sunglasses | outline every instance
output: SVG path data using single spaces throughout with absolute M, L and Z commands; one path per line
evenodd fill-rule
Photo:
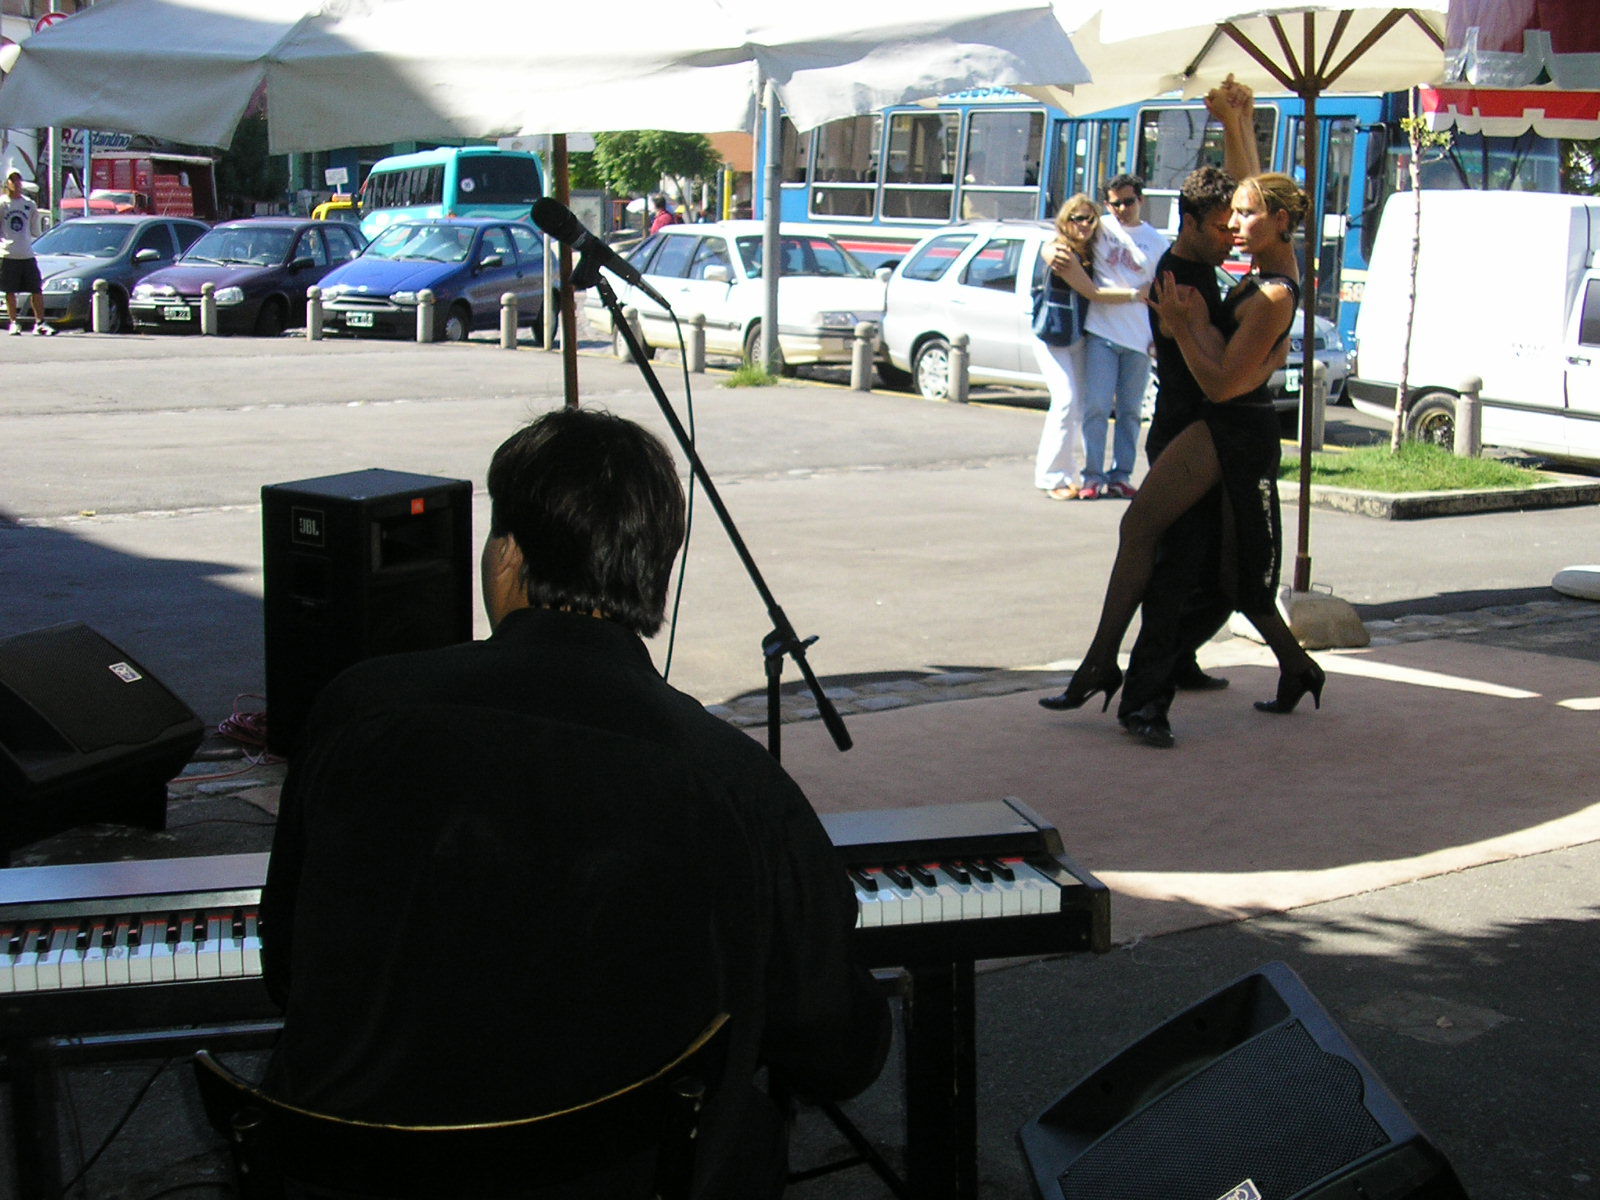
M 1110 208 L 1117 210 L 1135 206 L 1140 202 L 1136 197 L 1132 199 L 1124 199 L 1112 200 L 1108 202 Z
M 1092 215 L 1079 214 L 1071 216 L 1067 219 L 1072 223 L 1082 225 L 1092 224 L 1097 218 Z

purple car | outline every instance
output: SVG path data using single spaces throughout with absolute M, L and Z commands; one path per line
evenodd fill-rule
M 307 289 L 361 250 L 365 242 L 358 229 L 348 223 L 297 218 L 251 218 L 218 224 L 193 244 L 176 263 L 146 276 L 132 291 L 129 308 L 135 328 L 142 331 L 199 332 L 202 284 L 214 283 L 219 333 L 275 336 L 293 325 L 303 324 Z

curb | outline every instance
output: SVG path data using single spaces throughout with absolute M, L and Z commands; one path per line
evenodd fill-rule
M 1527 510 L 1600 503 L 1600 481 L 1584 481 L 1574 477 L 1561 477 L 1555 481 L 1526 488 L 1473 491 L 1445 491 L 1402 493 L 1383 493 L 1312 485 L 1311 507 L 1389 520 L 1405 520 L 1500 511 Z M 1300 484 L 1289 481 L 1279 481 L 1280 504 L 1287 505 L 1299 502 Z

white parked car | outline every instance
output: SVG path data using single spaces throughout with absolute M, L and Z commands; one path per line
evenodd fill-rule
M 1052 223 L 1041 221 L 981 221 L 948 226 L 925 237 L 892 272 L 887 288 L 881 341 L 888 365 L 885 374 L 897 376 L 928 398 L 946 398 L 949 393 L 949 350 L 952 337 L 963 332 L 969 337 L 969 382 L 1043 387 L 1043 379 L 1036 369 L 1031 321 L 1033 288 L 1045 279 L 1040 247 L 1055 235 Z M 1342 395 L 1350 358 L 1331 323 L 1318 316 L 1316 356 L 1328 366 L 1330 403 Z M 1268 387 L 1280 413 L 1298 408 L 1301 340 L 1298 323 L 1291 339 L 1291 362 L 1273 376 Z
M 759 361 L 765 293 L 761 270 L 763 225 L 755 220 L 668 226 L 625 254 L 669 304 L 681 320 L 704 313 L 707 354 L 737 357 L 748 363 Z M 782 272 L 778 300 L 779 347 L 785 370 L 801 364 L 850 363 L 855 325 L 861 321 L 881 322 L 885 283 L 830 237 L 802 226 L 784 226 L 781 231 Z M 638 310 L 647 349 L 679 346 L 678 334 L 667 312 L 635 287 L 615 282 L 619 301 Z M 597 329 L 619 343 L 598 293 L 591 288 L 585 301 L 585 314 Z

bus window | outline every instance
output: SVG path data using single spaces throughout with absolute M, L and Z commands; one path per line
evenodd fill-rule
M 1329 141 L 1319 189 L 1322 193 L 1321 212 L 1325 214 L 1317 261 L 1318 279 L 1317 312 L 1324 317 L 1336 319 L 1342 282 L 1343 248 L 1351 186 L 1357 123 L 1353 118 L 1336 118 L 1318 122 L 1328 129 Z M 1304 183 L 1304 118 L 1296 117 L 1289 122 L 1289 136 L 1292 147 L 1293 178 Z
M 880 115 L 864 115 L 827 123 L 813 134 L 814 179 L 810 212 L 813 216 L 869 218 L 873 216 L 882 123 Z
M 806 182 L 813 134 L 800 132 L 786 116 L 781 123 L 780 182 L 787 184 L 802 184 Z
M 1044 114 L 1040 111 L 973 111 L 968 122 L 961 199 L 962 219 L 1030 218 L 1037 215 L 1037 193 L 1043 145 Z
M 1178 191 L 1189 173 L 1205 163 L 1221 167 L 1224 158 L 1221 125 L 1208 122 L 1208 113 L 1201 107 L 1147 108 L 1139 113 L 1137 157 L 1134 173 L 1142 177 L 1147 189 Z M 1271 169 L 1278 111 L 1270 106 L 1258 103 L 1254 115 L 1259 157 L 1265 169 Z
M 952 214 L 959 114 L 951 112 L 935 113 L 901 112 L 890 116 L 887 159 L 883 195 L 883 216 L 895 218 L 948 222 Z
M 541 195 L 536 162 L 532 157 L 472 154 L 460 156 L 457 165 L 457 204 L 474 206 L 493 205 L 510 206 L 528 210 Z M 421 201 L 434 204 L 438 200 Z

